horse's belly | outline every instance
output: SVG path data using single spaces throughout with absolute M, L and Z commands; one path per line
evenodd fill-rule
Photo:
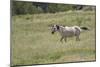
M 76 35 L 75 34 L 74 31 L 68 31 L 63 34 L 67 37 L 71 37 Z
M 73 37 L 75 35 L 73 34 L 67 34 L 66 37 Z

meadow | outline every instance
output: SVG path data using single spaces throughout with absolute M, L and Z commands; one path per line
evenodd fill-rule
M 84 11 L 80 10 L 82 11 L 70 11 L 54 13 L 31 14 L 23 15 L 12 16 L 11 29 L 11 65 L 22 65 L 39 64 L 57 63 L 73 62 L 86 61 L 94 61 L 96 60 L 95 55 L 96 51 L 95 46 L 96 46 L 95 41 L 95 22 L 96 24 L 95 17 L 95 11 Z M 61 37 L 58 32 L 53 35 L 52 36 L 51 31 L 49 25 L 52 24 L 59 24 L 69 26 L 77 25 L 84 26 L 88 27 L 90 29 L 89 31 L 85 31 L 81 33 L 80 38 L 81 39 L 80 41 L 76 41 L 75 38 L 76 37 L 68 38 L 67 42 L 60 43 L 60 37 Z

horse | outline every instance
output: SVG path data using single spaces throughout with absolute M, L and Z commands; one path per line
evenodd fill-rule
M 72 37 L 75 36 L 76 37 L 76 41 L 80 41 L 80 38 L 79 37 L 82 30 L 88 30 L 88 28 L 86 27 L 73 26 L 71 27 L 58 25 L 54 24 L 56 25 L 52 25 L 51 27 L 51 31 L 53 31 L 50 33 L 54 34 L 55 32 L 59 32 L 61 36 L 60 42 L 61 40 L 61 43 L 63 39 L 65 41 L 65 43 L 68 37 Z

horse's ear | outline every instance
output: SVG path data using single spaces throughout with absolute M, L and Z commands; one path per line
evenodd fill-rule
M 59 29 L 59 25 L 56 25 L 57 29 L 58 31 Z

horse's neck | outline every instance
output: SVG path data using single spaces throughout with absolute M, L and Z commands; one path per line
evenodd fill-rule
M 61 26 L 58 31 L 60 34 L 63 34 L 63 32 L 65 28 L 66 27 L 63 27 Z

